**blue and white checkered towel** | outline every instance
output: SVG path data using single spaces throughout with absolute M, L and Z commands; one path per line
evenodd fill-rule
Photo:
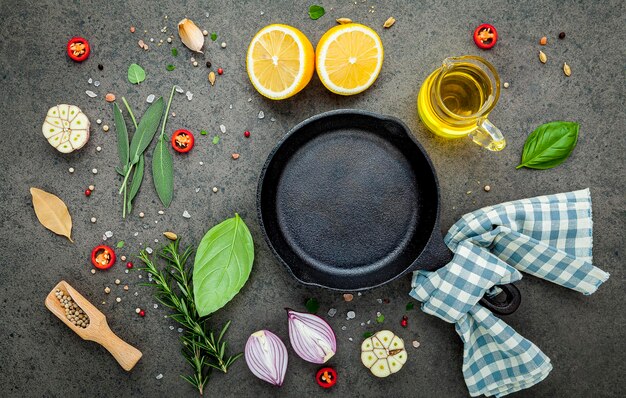
M 471 396 L 483 395 L 500 397 L 529 387 L 543 380 L 553 368 L 549 359 L 540 349 L 478 303 L 481 298 L 495 286 L 517 281 L 522 277 L 520 271 L 525 272 L 588 295 L 594 292 L 610 275 L 592 265 L 592 232 L 591 201 L 589 189 L 577 191 L 514 201 L 486 207 L 465 215 L 451 228 L 445 238 L 445 242 L 454 253 L 454 259 L 444 267 L 433 272 L 419 271 L 414 273 L 411 296 L 422 302 L 422 310 L 456 325 L 456 330 L 464 344 L 463 374 Z

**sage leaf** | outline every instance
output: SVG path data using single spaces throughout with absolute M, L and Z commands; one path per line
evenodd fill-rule
M 164 101 L 162 97 L 161 97 L 149 106 L 140 121 L 135 133 L 132 138 L 130 145 L 129 156 L 132 165 L 138 162 L 140 157 L 153 139 L 161 120 L 163 112 Z
M 196 308 L 200 316 L 206 316 L 221 308 L 233 298 L 243 286 L 247 280 L 251 271 L 254 258 L 254 249 L 252 237 L 246 225 L 239 215 L 235 213 L 235 217 L 226 220 L 210 229 L 202 239 L 197 250 L 193 270 L 193 285 Z
M 159 198 L 165 207 L 169 207 L 173 197 L 173 163 L 172 156 L 168 149 L 170 143 L 162 136 L 158 141 L 153 154 L 152 165 L 153 181 Z
M 30 192 L 32 196 L 33 206 L 37 217 L 40 223 L 46 228 L 55 233 L 67 237 L 72 242 L 71 236 L 72 222 L 68 209 L 64 202 L 57 196 L 37 188 L 31 187 Z
M 120 109 L 115 102 L 113 107 L 114 113 L 114 120 L 117 137 L 118 155 L 120 162 L 121 170 L 125 170 L 129 163 L 129 140 L 128 136 L 127 127 Z
M 138 192 L 143 180 L 144 170 L 144 155 L 140 155 L 140 159 L 135 168 L 130 187 L 128 194 L 127 203 L 128 213 L 130 213 L 132 209 L 132 202 L 136 196 Z
M 135 63 L 134 63 L 129 66 L 128 71 L 128 79 L 130 83 L 134 84 L 138 84 L 145 80 L 146 75 L 144 70 L 142 67 Z
M 312 20 L 316 20 L 323 16 L 325 14 L 325 10 L 322 6 L 316 5 L 311 5 L 309 8 L 309 15 Z
M 540 126 L 533 131 L 526 140 L 523 151 L 521 162 L 516 168 L 524 167 L 538 169 L 550 169 L 564 162 L 570 155 L 576 146 L 579 132 L 579 124 L 575 122 L 559 121 L 554 121 Z

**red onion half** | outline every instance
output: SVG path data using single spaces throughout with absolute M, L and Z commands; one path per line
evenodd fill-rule
M 245 348 L 245 359 L 248 366 L 252 373 L 257 377 L 271 384 L 279 386 L 283 384 L 288 362 L 287 350 L 285 344 L 273 333 L 267 330 L 259 330 L 251 335 L 247 341 Z
M 288 309 L 289 332 L 291 344 L 296 354 L 306 361 L 318 364 L 322 364 L 328 361 L 336 353 L 336 337 L 332 329 L 328 323 L 321 318 L 313 314 L 298 312 Z

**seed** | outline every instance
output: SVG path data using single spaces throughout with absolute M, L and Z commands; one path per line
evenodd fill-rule
M 390 17 L 384 22 L 383 27 L 385 28 L 389 28 L 396 22 L 395 18 L 391 17 Z
M 232 156 L 233 159 L 236 160 L 238 159 L 240 155 L 237 153 L 233 153 Z
M 136 27 L 132 26 L 130 28 L 130 32 L 133 33 L 134 33 L 136 29 L 134 28 Z
M 420 345 L 421 344 L 417 341 L 415 339 L 412 343 L 412 345 L 414 348 L 418 348 Z
M 129 290 L 129 286 L 127 285 L 126 285 L 122 288 L 126 291 L 128 291 Z
M 68 169 L 69 173 L 74 173 L 75 169 L 72 167 L 71 167 Z
M 144 49 L 146 45 L 143 40 L 139 40 L 138 42 L 138 46 L 143 49 Z
M 98 172 L 96 168 L 94 168 L 93 170 L 92 168 L 92 172 L 93 174 L 97 174 L 97 172 Z
M 540 40 L 540 45 L 546 45 L 547 43 L 547 37 L 543 36 Z
M 109 130 L 109 126 L 107 125 L 103 125 L 103 126 L 102 128 L 104 132 L 108 132 Z
M 102 120 L 101 119 L 97 119 L 96 122 L 99 126 L 102 122 Z
M 97 146 L 96 149 L 97 152 L 99 152 L 103 149 L 99 146 Z
M 244 133 L 244 137 L 248 138 L 250 137 L 250 133 L 249 131 L 245 131 Z
M 89 220 L 93 223 L 96 223 L 97 220 L 96 217 L 91 217 L 91 220 Z
M 206 64 L 207 68 L 210 68 L 212 65 L 210 61 L 207 61 Z
M 198 66 L 198 62 L 197 61 L 193 61 L 193 63 L 192 63 L 194 67 L 197 67 Z
M 204 36 L 208 36 L 208 31 L 207 30 L 203 30 L 202 33 Z
M 142 212 L 140 212 L 139 215 L 140 218 L 142 218 L 146 215 Z
M 143 317 L 145 316 L 145 312 L 144 310 L 140 310 L 139 314 L 142 318 Z
M 215 74 L 212 70 L 208 75 L 208 80 L 212 87 L 214 84 L 216 79 Z
M 354 296 L 352 294 L 348 293 L 344 294 L 343 295 L 344 301 L 348 302 L 352 301 Z
M 105 97 L 105 99 L 107 102 L 111 102 L 115 101 L 116 97 L 113 93 L 107 93 Z
M 560 40 L 561 39 L 564 39 L 565 37 L 565 32 L 560 32 L 558 36 Z
M 563 70 L 564 74 L 569 77 L 570 75 L 571 77 L 571 70 L 570 66 L 566 63 L 564 63 Z
M 122 282 L 118 279 L 116 279 L 115 282 L 116 285 L 118 285 Z
M 109 294 L 111 290 L 109 287 L 105 287 L 104 292 L 107 294 Z
M 170 240 L 175 241 L 178 239 L 177 235 L 175 233 L 168 231 L 166 232 L 164 232 L 163 235 Z
M 132 262 L 127 262 L 126 266 L 128 270 L 129 269 L 132 269 L 134 265 Z
M 120 257 L 122 261 L 125 261 L 126 259 L 126 257 L 127 256 L 123 255 Z
M 87 189 L 87 191 L 86 189 L 84 193 L 85 195 L 85 196 L 89 197 L 91 194 L 92 193 L 91 190 Z
M 95 269 L 91 269 L 91 273 L 94 274 L 96 273 L 96 270 Z
M 213 187 L 212 190 L 215 194 L 216 193 L 218 192 L 218 187 Z
M 484 191 L 487 192 L 488 192 L 492 189 L 491 188 L 489 185 L 485 185 L 484 187 Z
M 217 71 L 219 75 L 222 75 L 223 74 L 223 70 L 222 68 L 218 68 Z
M 547 61 L 547 57 L 545 53 L 541 51 L 539 51 L 539 58 L 540 62 L 544 63 L 544 65 Z
M 141 310 L 138 306 L 135 310 L 135 311 L 138 315 L 141 311 Z
M 102 71 L 103 69 L 103 65 L 102 64 L 98 64 L 98 69 Z
M 339 18 L 335 21 L 339 24 L 345 24 L 352 23 L 352 20 L 349 18 Z
M 94 185 L 91 185 L 87 188 L 90 188 L 88 189 L 92 191 L 96 188 L 95 187 Z
M 119 297 L 117 297 L 116 300 L 116 302 L 119 302 L 117 303 L 121 302 L 121 298 Z
M 506 82 L 503 84 L 504 88 L 509 88 L 510 84 L 507 82 Z
M 224 42 L 222 42 L 221 45 L 222 48 L 226 48 L 226 43 Z

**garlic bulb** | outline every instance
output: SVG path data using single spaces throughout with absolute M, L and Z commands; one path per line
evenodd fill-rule
M 178 32 L 181 40 L 186 47 L 193 51 L 198 52 L 202 52 L 201 50 L 204 44 L 204 36 L 201 30 L 196 26 L 194 22 L 186 18 L 178 22 Z
M 77 106 L 64 104 L 60 104 L 49 109 L 45 120 L 42 126 L 42 133 L 49 143 L 60 152 L 65 153 L 69 153 L 81 148 L 86 144 L 89 138 L 89 131 L 90 123 L 86 115 Z
M 403 340 L 387 329 L 378 332 L 374 335 L 364 340 L 361 347 L 361 361 L 376 377 L 386 377 L 393 373 L 398 372 L 406 362 L 407 358 L 407 353 L 404 347 Z

